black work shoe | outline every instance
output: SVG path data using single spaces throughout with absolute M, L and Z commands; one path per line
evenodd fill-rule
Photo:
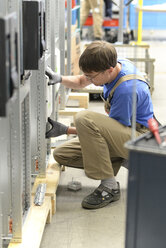
M 118 187 L 119 188 L 110 190 L 110 189 L 106 187 L 101 184 L 100 184 L 98 188 L 96 188 L 94 192 L 84 198 L 82 202 L 82 207 L 84 208 L 91 209 L 95 209 L 99 208 L 104 207 L 110 203 L 114 201 L 115 201 L 119 200 L 120 196 L 120 187 L 118 182 L 117 181 Z

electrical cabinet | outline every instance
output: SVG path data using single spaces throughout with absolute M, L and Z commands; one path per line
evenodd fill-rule
M 65 62 L 65 22 L 64 18 L 65 8 L 65 0 L 12 0 L 0 1 L 0 83 L 0 185 L 0 247 L 6 247 L 9 242 L 21 242 L 23 226 L 32 206 L 31 197 L 31 187 L 36 176 L 41 177 L 45 177 L 48 160 L 50 153 L 50 140 L 45 140 L 45 135 L 47 124 L 47 118 L 50 117 L 57 121 L 58 115 L 60 90 L 59 85 L 53 86 L 48 85 L 48 78 L 45 74 L 46 67 L 49 66 L 55 71 L 64 74 Z M 66 91 L 62 89 L 62 93 L 66 98 Z M 68 33 L 68 41 L 71 37 Z
M 0 0 L 0 66 L 0 166 L 0 246 L 6 246 L 12 238 L 12 242 L 21 242 L 23 226 L 31 208 L 31 187 L 36 176 L 41 177 L 45 177 L 51 147 L 50 141 L 45 139 L 45 135 L 47 124 L 47 118 L 50 117 L 57 121 L 58 116 L 59 102 L 59 95 L 64 94 L 62 98 L 65 99 L 67 90 L 63 89 L 61 94 L 59 85 L 51 86 L 47 85 L 49 80 L 45 73 L 46 67 L 49 66 L 55 71 L 65 74 L 65 22 L 64 18 L 65 8 L 65 0 L 8 0 L 4 2 Z M 71 9 L 68 9 L 68 16 L 71 16 Z M 71 34 L 68 32 L 68 42 L 71 38 Z M 68 6 L 70 6 L 70 0 L 68 0 Z

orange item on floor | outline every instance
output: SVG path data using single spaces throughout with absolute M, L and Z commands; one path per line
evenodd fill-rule
M 119 25 L 119 20 L 117 19 L 105 19 L 103 22 L 103 27 L 118 27 Z M 92 15 L 89 15 L 84 25 L 85 26 L 92 26 L 93 24 L 93 19 Z

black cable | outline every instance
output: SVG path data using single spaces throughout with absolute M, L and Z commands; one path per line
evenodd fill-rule
M 134 0 L 130 0 L 124 5 L 127 6 Z
M 115 2 L 112 0 L 110 0 L 111 2 L 119 8 L 119 5 Z M 134 0 L 130 0 L 124 5 L 127 6 Z
M 112 3 L 118 7 L 120 6 L 115 2 L 112 0 L 111 1 Z

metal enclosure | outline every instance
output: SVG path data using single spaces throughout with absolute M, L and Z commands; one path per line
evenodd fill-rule
M 64 74 L 65 70 L 65 22 L 64 18 L 65 8 L 65 0 L 31 0 L 27 1 L 19 0 L 0 0 L 0 41 L 1 45 L 0 50 L 0 116 L 0 247 L 4 246 L 12 239 L 13 242 L 21 242 L 22 234 L 22 228 L 31 206 L 31 190 L 32 176 L 45 177 L 48 158 L 50 153 L 50 141 L 45 139 L 45 135 L 47 123 L 47 118 L 51 116 L 55 121 L 58 117 L 59 99 L 59 86 L 48 86 L 48 79 L 45 75 L 45 70 L 48 65 L 54 70 Z M 66 98 L 66 93 L 65 89 L 61 89 L 62 99 Z M 70 0 L 68 6 L 72 5 Z
M 154 248 L 158 247 L 163 248 L 165 247 L 166 239 L 165 233 L 166 227 L 166 211 L 165 213 L 166 205 L 165 193 L 166 183 L 165 177 L 166 169 L 166 151 L 165 147 L 159 147 L 154 138 L 155 137 L 148 138 L 149 134 L 148 133 L 131 142 L 131 141 L 126 144 L 126 147 L 129 148 L 130 153 L 129 160 L 129 172 L 128 189 L 127 212 L 126 237 L 126 248 L 145 248 L 149 247 Z M 165 126 L 160 129 L 161 135 L 163 132 L 163 141 L 165 137 L 164 133 L 166 130 Z

